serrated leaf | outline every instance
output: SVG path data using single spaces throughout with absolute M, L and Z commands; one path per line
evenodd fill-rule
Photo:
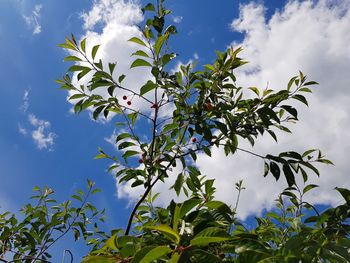
M 214 227 L 208 227 L 196 235 L 190 242 L 191 245 L 204 246 L 205 246 L 211 243 L 218 243 L 230 240 L 231 236 L 224 230 L 220 228 Z
M 202 202 L 202 200 L 198 198 L 191 198 L 182 203 L 180 209 L 179 217 L 180 219 L 187 215 L 191 210 Z
M 161 224 L 163 225 L 153 226 L 145 226 L 144 229 L 146 229 L 155 230 L 161 233 L 166 237 L 172 241 L 177 244 L 179 244 L 180 240 L 180 237 L 178 233 L 167 225 Z

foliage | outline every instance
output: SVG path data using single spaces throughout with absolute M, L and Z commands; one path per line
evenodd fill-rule
M 88 188 L 86 193 L 80 190 L 75 194 L 71 196 L 72 199 L 59 204 L 53 197 L 54 191 L 50 188 L 46 187 L 42 189 L 38 187 L 33 188 L 36 194 L 30 198 L 36 201 L 36 205 L 30 203 L 21 208 L 22 218 L 18 219 L 15 214 L 7 212 L 0 214 L 0 262 L 50 262 L 51 255 L 50 249 L 53 245 L 67 234 L 72 232 L 76 241 L 81 236 L 92 246 L 99 241 L 94 235 L 98 233 L 104 235 L 104 233 L 99 231 L 96 222 L 103 221 L 103 211 L 99 212 L 88 200 L 89 196 L 99 191 L 98 189 L 93 187 L 93 183 L 88 180 Z M 91 231 L 89 226 L 95 222 L 94 231 Z M 71 200 L 75 200 L 79 205 L 73 206 Z M 72 255 L 71 252 L 67 250 Z
M 244 140 L 253 145 L 263 135 L 268 134 L 277 141 L 275 130 L 290 133 L 288 124 L 298 122 L 298 112 L 293 101 L 308 105 L 305 95 L 316 82 L 308 80 L 302 72 L 290 79 L 287 87 L 276 91 L 268 88 L 262 90 L 255 87 L 244 88 L 236 85 L 235 70 L 247 63 L 239 55 L 241 48 L 230 48 L 224 52 L 217 52 L 215 61 L 196 70 L 193 64 L 181 65 L 176 73 L 170 70 L 177 55 L 169 49 L 171 39 L 177 32 L 176 27 L 167 23 L 166 18 L 171 12 L 164 7 L 164 0 L 159 0 L 156 5 L 149 3 L 142 9 L 146 19 L 139 35 L 129 39 L 140 48 L 131 55 L 136 57 L 130 68 L 147 67 L 153 77 L 138 90 L 132 89 L 122 83 L 127 76 L 114 74 L 115 63 L 107 63 L 97 59 L 98 45 L 87 51 L 85 38 L 79 44 L 73 36 L 60 46 L 71 53 L 65 60 L 74 62 L 63 79 L 58 80 L 62 88 L 70 91 L 70 100 L 75 104 L 74 109 L 77 113 L 90 108 L 94 119 L 112 116 L 128 131 L 119 133 L 115 142 L 120 151 L 117 156 L 111 156 L 101 149 L 97 158 L 109 158 L 114 162 L 109 171 L 114 172 L 120 183 L 131 182 L 131 187 L 143 187 L 144 192 L 132 210 L 125 231 L 121 229 L 114 231 L 110 237 L 85 258 L 84 262 L 285 262 L 349 262 L 349 242 L 350 190 L 338 188 L 337 191 L 345 198 L 345 204 L 327 210 L 321 214 L 310 204 L 303 200 L 304 195 L 318 185 L 307 184 L 309 172 L 320 175 L 315 163 L 333 164 L 318 150 L 310 149 L 301 154 L 294 151 L 287 151 L 276 155 L 268 154 L 264 156 L 239 147 Z M 249 230 L 236 217 L 239 195 L 235 208 L 214 199 L 215 188 L 213 180 L 208 180 L 196 166 L 197 153 L 204 153 L 210 157 L 213 146 L 222 148 L 227 156 L 241 150 L 264 160 L 264 177 L 270 174 L 278 181 L 283 174 L 289 187 L 276 200 L 276 210 L 256 219 L 256 226 Z M 178 194 L 183 193 L 188 198 L 182 203 L 171 202 L 167 208 L 154 207 L 153 203 L 159 194 L 152 195 L 152 190 L 156 184 L 165 181 L 170 176 L 178 176 L 172 188 Z M 132 104 L 134 98 L 149 105 L 147 109 L 140 107 L 141 103 Z M 239 193 L 244 189 L 241 181 L 235 186 Z M 180 170 L 179 175 L 174 174 L 173 166 Z M 303 189 L 297 185 L 301 180 L 305 184 Z

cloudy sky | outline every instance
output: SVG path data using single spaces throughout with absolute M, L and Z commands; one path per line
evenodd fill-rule
M 113 120 L 108 122 L 93 122 L 88 112 L 78 116 L 71 113 L 71 105 L 66 100 L 67 94 L 54 83 L 54 79 L 62 77 L 68 65 L 63 64 L 64 51 L 56 47 L 72 32 L 79 40 L 87 36 L 89 45 L 102 44 L 99 55 L 105 60 L 118 62 L 118 71 L 129 74 L 128 85 L 136 87 L 147 81 L 149 73 L 142 70 L 129 71 L 130 55 L 136 47 L 125 40 L 139 33 L 135 25 L 143 21 L 138 1 L 104 0 L 75 1 L 1 0 L 0 5 L 0 56 L 2 63 L 0 74 L 0 102 L 2 107 L 0 137 L 0 209 L 14 211 L 27 201 L 33 187 L 48 185 L 54 188 L 60 200 L 85 185 L 86 177 L 94 180 L 103 191 L 93 201 L 100 207 L 106 207 L 109 219 L 107 227 L 124 227 L 129 205 L 140 193 L 125 186 L 116 188 L 114 178 L 106 172 L 108 161 L 93 160 L 99 146 L 110 152 L 115 150 L 108 140 L 120 131 L 114 129 Z M 320 148 L 335 163 L 335 167 L 320 167 L 321 179 L 312 177 L 313 181 L 321 186 L 315 197 L 310 193 L 309 200 L 324 205 L 336 205 L 339 201 L 338 195 L 332 190 L 335 186 L 350 187 L 348 175 L 348 153 L 350 149 L 350 89 L 350 4 L 350 0 L 296 1 L 244 1 L 222 0 L 219 5 L 216 1 L 203 1 L 169 0 L 169 6 L 174 11 L 170 17 L 178 28 L 179 33 L 172 42 L 172 48 L 180 54 L 178 62 L 196 61 L 200 64 L 211 62 L 215 55 L 214 50 L 225 50 L 229 45 L 244 47 L 242 56 L 251 62 L 237 73 L 238 82 L 243 86 L 256 86 L 262 89 L 268 85 L 275 90 L 285 87 L 289 79 L 301 70 L 311 79 L 321 83 L 309 98 L 310 108 L 300 106 L 300 122 L 292 127 L 293 135 L 281 135 L 278 145 L 268 138 L 261 139 L 253 150 L 261 154 L 290 150 L 302 151 L 312 148 Z M 257 214 L 271 207 L 276 196 L 287 184 L 282 180 L 276 183 L 273 178 L 262 178 L 263 161 L 242 153 L 228 158 L 219 150 L 214 150 L 212 159 L 200 155 L 198 165 L 204 174 L 216 179 L 219 199 L 233 203 L 236 197 L 233 184 L 242 178 L 247 189 L 243 192 L 238 212 L 241 218 Z M 158 186 L 158 190 L 165 193 L 169 185 Z M 81 255 L 85 252 L 79 246 L 74 253 Z M 171 196 L 164 194 L 161 200 L 166 201 Z

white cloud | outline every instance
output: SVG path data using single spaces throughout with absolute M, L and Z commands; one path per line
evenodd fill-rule
M 176 23 L 181 23 L 183 19 L 183 17 L 181 16 L 176 16 L 173 18 L 173 22 Z
M 23 102 L 21 106 L 20 105 L 20 110 L 24 113 L 26 113 L 29 107 L 29 90 L 25 90 L 24 92 L 23 99 L 22 98 Z
M 335 205 L 339 202 L 339 195 L 332 189 L 336 186 L 343 187 L 350 187 L 347 172 L 348 161 L 345 153 L 350 149 L 350 136 L 348 132 L 350 128 L 350 98 L 348 74 L 350 70 L 350 38 L 347 33 L 350 29 L 350 2 L 345 0 L 336 5 L 331 5 L 331 1 L 306 2 L 291 1 L 280 11 L 276 11 L 270 19 L 266 19 L 264 6 L 252 3 L 241 6 L 239 18 L 234 20 L 231 28 L 244 33 L 244 40 L 240 43 L 234 43 L 235 46 L 241 46 L 245 49 L 241 56 L 251 62 L 236 74 L 239 84 L 243 86 L 256 86 L 262 89 L 269 83 L 269 87 L 276 89 L 285 87 L 290 77 L 296 74 L 299 69 L 307 74 L 310 79 L 318 81 L 320 85 L 315 88 L 315 93 L 309 96 L 310 108 L 299 107 L 300 123 L 292 127 L 293 135 L 282 134 L 278 144 L 274 144 L 271 138 L 263 138 L 253 150 L 263 154 L 289 150 L 303 151 L 307 149 L 318 147 L 335 163 L 335 167 L 319 166 L 321 173 L 320 180 L 314 176 L 310 176 L 312 182 L 320 185 L 320 189 L 306 196 L 311 202 Z M 283 178 L 276 184 L 273 178 L 262 178 L 263 161 L 251 156 L 241 153 L 236 156 L 226 158 L 221 151 L 214 150 L 212 158 L 208 158 L 203 155 L 199 156 L 198 164 L 201 170 L 209 176 L 216 178 L 216 185 L 220 190 L 217 194 L 217 198 L 233 203 L 232 196 L 233 183 L 243 178 L 247 188 L 242 194 L 241 202 L 238 212 L 242 218 L 252 214 L 256 214 L 271 207 L 276 196 L 287 185 Z
M 310 109 L 299 105 L 300 123 L 292 126 L 293 134 L 289 135 L 280 134 L 279 144 L 275 144 L 269 137 L 259 141 L 253 151 L 263 154 L 269 153 L 276 154 L 282 151 L 293 150 L 302 151 L 312 148 L 318 147 L 335 163 L 335 167 L 319 165 L 321 175 L 319 179 L 314 175 L 310 175 L 310 182 L 321 185 L 318 191 L 308 193 L 307 199 L 312 202 L 335 205 L 339 203 L 339 195 L 333 190 L 335 186 L 350 188 L 350 180 L 348 180 L 348 160 L 347 153 L 350 149 L 350 98 L 348 73 L 350 69 L 350 3 L 346 0 L 339 0 L 336 5 L 331 1 L 322 0 L 317 2 L 307 1 L 289 1 L 284 8 L 275 12 L 270 19 L 266 18 L 265 7 L 261 4 L 251 3 L 240 7 L 240 17 L 232 22 L 232 29 L 244 33 L 244 38 L 242 42 L 233 44 L 244 48 L 241 56 L 252 62 L 236 73 L 239 84 L 246 87 L 253 86 L 264 88 L 268 82 L 270 88 L 277 89 L 284 88 L 291 77 L 301 70 L 312 79 L 321 83 L 309 97 Z M 217 197 L 234 205 L 236 194 L 234 190 L 234 183 L 243 178 L 247 189 L 243 191 L 238 211 L 241 218 L 254 214 L 259 214 L 265 209 L 271 208 L 277 195 L 287 185 L 283 177 L 276 183 L 272 176 L 263 179 L 263 164 L 261 160 L 241 152 L 231 157 L 225 157 L 222 151 L 214 148 L 210 159 L 204 155 L 198 155 L 198 166 L 202 172 L 212 178 L 216 178 Z M 163 197 L 169 198 L 168 184 L 156 188 L 164 194 L 159 200 L 164 205 Z M 120 191 L 119 197 L 138 197 L 128 192 L 130 189 L 125 188 Z M 243 147 L 250 149 L 247 145 L 243 143 Z
M 53 152 L 54 141 L 57 136 L 55 133 L 50 131 L 50 127 L 51 125 L 49 121 L 44 120 L 37 118 L 33 113 L 27 113 L 29 106 L 29 91 L 25 89 L 23 97 L 23 102 L 19 109 L 23 112 L 28 119 L 27 120 L 29 124 L 25 125 L 22 123 L 18 123 L 18 132 L 24 136 L 30 135 L 39 150 L 45 149 Z
M 25 136 L 25 134 L 26 136 L 28 132 L 27 131 L 19 122 L 18 125 L 18 129 L 19 133 Z
M 117 64 L 113 75 L 116 80 L 122 74 L 127 75 L 122 85 L 130 90 L 139 91 L 142 85 L 152 78 L 149 68 L 142 67 L 130 69 L 130 66 L 137 57 L 130 55 L 137 50 L 142 49 L 140 45 L 127 41 L 131 38 L 136 36 L 141 38 L 141 32 L 137 26 L 143 19 L 142 13 L 137 1 L 109 0 L 95 0 L 90 10 L 81 14 L 84 24 L 85 33 L 84 31 L 82 38 L 87 38 L 86 44 L 87 50 L 91 50 L 94 45 L 101 45 L 95 60 L 103 59 L 102 60 L 107 68 L 108 62 L 116 62 Z M 151 104 L 141 99 L 124 90 L 116 90 L 116 95 L 122 105 L 127 106 L 126 101 L 121 98 L 125 95 L 128 96 L 128 100 L 131 100 L 133 109 L 141 109 L 149 113 Z M 102 88 L 93 92 L 103 96 L 107 96 L 107 90 Z M 86 84 L 91 75 L 87 75 L 78 84 Z M 78 85 L 75 77 L 74 84 Z
M 40 13 L 42 8 L 42 4 L 38 4 L 34 6 L 34 8 L 29 16 L 27 16 L 23 15 L 23 17 L 28 26 L 33 30 L 33 35 L 35 35 L 41 33 L 42 29 L 41 24 L 40 26 L 39 20 L 41 15 Z
M 57 137 L 55 133 L 47 131 L 50 127 L 50 122 L 45 120 L 38 119 L 35 115 L 29 113 L 28 118 L 30 124 L 35 127 L 35 129 L 31 131 L 31 135 L 38 149 L 46 149 L 50 151 L 53 151 L 54 139 Z

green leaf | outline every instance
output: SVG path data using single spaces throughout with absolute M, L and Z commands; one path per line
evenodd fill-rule
M 107 158 L 107 155 L 103 153 L 102 153 L 98 154 L 98 155 L 93 158 L 95 159 L 100 159 Z
M 72 100 L 82 98 L 87 96 L 84 94 L 79 94 L 81 93 L 77 94 L 74 94 L 68 98 L 70 99 L 68 100 Z
M 117 63 L 110 63 L 107 65 L 109 65 L 109 69 L 111 76 L 113 74 L 116 64 Z
M 86 51 L 86 38 L 84 38 L 81 42 L 81 44 L 80 42 L 81 49 L 83 52 L 84 54 Z
M 116 240 L 118 233 L 117 233 L 113 235 L 104 243 L 104 245 L 102 249 L 104 249 L 109 248 L 109 249 L 117 251 L 118 250 L 116 242 Z
M 146 43 L 139 38 L 135 37 L 132 38 L 128 40 L 128 41 L 136 43 L 143 46 L 147 47 Z
M 163 29 L 165 21 L 164 17 L 156 17 L 156 15 L 153 19 L 152 23 L 154 28 L 159 33 L 161 33 Z
M 130 68 L 140 67 L 143 66 L 152 67 L 152 65 L 148 62 L 142 59 L 137 59 L 131 64 Z
M 224 230 L 220 228 L 216 227 L 208 227 L 196 235 L 190 242 L 191 245 L 204 246 L 206 246 L 211 243 L 218 243 L 230 240 L 232 237 Z
M 178 176 L 173 186 L 172 187 L 175 191 L 178 197 L 180 193 L 184 182 L 184 176 L 181 172 L 179 175 L 178 173 Z
M 251 89 L 259 98 L 260 94 L 259 89 L 255 87 L 249 87 L 250 91 Z
M 304 194 L 309 191 L 317 187 L 319 187 L 319 186 L 314 184 L 310 184 L 306 186 L 303 190 L 303 194 Z
M 83 70 L 78 74 L 77 79 L 80 80 L 82 78 L 92 70 L 89 68 L 87 68 Z
M 123 134 L 119 134 L 116 139 L 116 142 L 120 141 L 120 140 L 128 138 L 132 138 L 132 135 L 128 133 L 121 133 Z
M 303 86 L 315 85 L 319 85 L 319 83 L 315 81 L 310 81 L 305 83 L 304 82 Z
M 345 200 L 348 206 L 350 206 L 350 190 L 348 189 L 336 187 L 335 189 L 340 193 Z
M 140 50 L 136 51 L 136 52 L 131 55 L 133 56 L 140 56 L 149 58 L 149 55 L 145 52 L 141 50 Z
M 269 170 L 269 166 L 268 163 L 264 162 L 264 172 L 263 176 L 265 177 L 268 175 L 270 168 Z
M 123 142 L 119 144 L 118 149 L 121 150 L 129 147 L 137 145 L 135 143 L 126 141 L 127 142 Z
M 143 12 L 148 11 L 156 11 L 156 10 L 153 4 L 152 3 L 148 3 L 145 7 L 142 8 Z
M 162 47 L 165 41 L 168 37 L 168 36 L 169 35 L 165 34 L 159 37 L 158 38 L 154 46 L 156 56 L 158 57 L 160 53 Z
M 303 95 L 297 94 L 295 95 L 293 95 L 292 98 L 297 100 L 303 103 L 307 106 L 308 106 L 308 103 L 306 99 Z
M 58 47 L 65 48 L 63 49 L 68 49 L 76 51 L 76 50 L 75 46 L 70 44 L 64 43 L 62 44 L 58 44 Z
M 161 233 L 166 237 L 172 241 L 177 244 L 179 244 L 180 240 L 180 238 L 179 234 L 167 225 L 161 224 L 163 225 L 153 226 L 145 226 L 144 229 L 147 229 L 159 231 Z
M 139 152 L 137 151 L 127 151 L 123 154 L 123 158 L 126 159 L 132 156 L 139 154 Z
M 92 58 L 93 59 L 94 59 L 100 46 L 101 45 L 95 45 L 92 49 L 92 54 L 91 52 Z
M 83 259 L 82 263 L 114 263 L 116 262 L 116 258 L 113 256 L 104 255 L 100 255 L 98 256 L 88 256 Z
M 160 246 L 156 247 L 152 246 L 150 246 L 142 249 L 138 252 L 136 254 L 131 263 L 150 263 L 154 261 L 171 252 L 172 251 L 169 247 L 165 246 Z
M 70 61 L 81 61 L 83 60 L 78 57 L 74 56 L 68 56 L 64 58 L 64 60 L 65 62 Z
M 164 126 L 162 130 L 163 133 L 165 133 L 169 131 L 171 131 L 177 128 L 178 128 L 178 124 L 176 123 L 172 123 L 168 124 L 164 125 Z
M 278 165 L 274 162 L 271 162 L 270 165 L 270 170 L 273 176 L 275 177 L 276 181 L 279 179 L 280 175 L 280 169 Z
M 223 261 L 212 253 L 199 249 L 196 249 L 188 251 L 188 255 L 190 258 L 194 258 L 195 262 L 194 260 L 193 262 L 204 263 L 219 263 L 223 262 Z M 183 262 L 186 263 L 190 261 L 183 261 L 182 260 L 182 258 L 180 258 L 180 262 L 182 263 Z M 192 263 L 192 259 L 191 261 Z
M 158 85 L 152 82 L 153 81 L 149 81 L 144 85 L 142 86 L 140 90 L 140 94 L 141 96 L 156 88 L 157 86 Z
M 85 70 L 89 69 L 90 71 L 90 68 L 88 67 L 78 65 L 75 65 L 71 66 L 68 70 L 68 72 L 72 72 Z
M 185 201 L 185 202 L 181 204 L 179 216 L 180 220 L 181 219 L 185 216 L 194 208 L 202 202 L 201 199 L 197 198 L 192 198 Z
M 288 164 L 284 164 L 282 167 L 284 173 L 289 187 L 290 187 L 295 184 L 295 177 L 293 172 Z
M 291 88 L 291 87 L 296 79 L 297 77 L 298 76 L 293 76 L 295 77 L 291 78 L 288 84 L 287 88 L 288 92 Z
M 180 255 L 178 253 L 174 253 L 171 258 L 166 262 L 169 263 L 178 263 L 180 258 Z
M 172 228 L 176 231 L 178 230 L 178 225 L 180 217 L 179 218 L 180 213 L 180 209 L 181 209 L 178 203 L 177 205 L 176 203 L 173 215 L 173 224 Z
M 123 74 L 119 76 L 118 81 L 120 83 L 124 80 L 126 76 Z
M 232 212 L 229 206 L 223 202 L 215 200 L 208 202 L 204 205 L 207 207 L 211 209 L 213 209 L 217 210 L 221 212 L 227 213 L 231 213 Z

